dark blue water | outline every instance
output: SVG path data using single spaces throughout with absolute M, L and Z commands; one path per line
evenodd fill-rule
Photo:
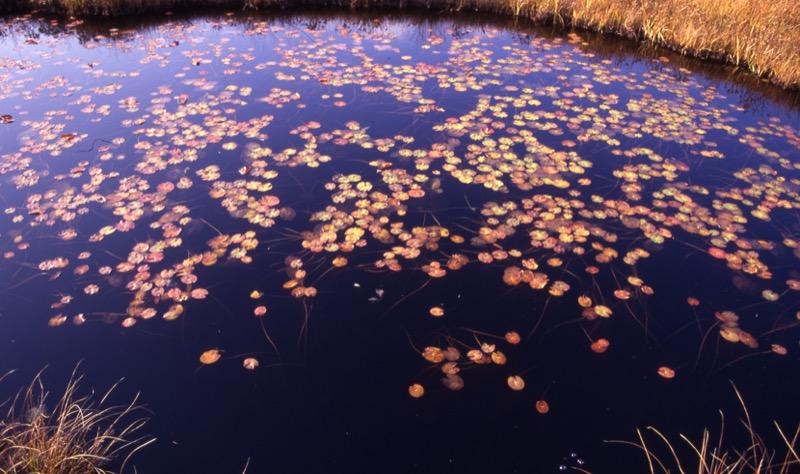
M 794 401 L 798 343 L 798 186 L 799 112 L 775 91 L 750 88 L 745 77 L 722 82 L 720 72 L 670 55 L 633 52 L 617 43 L 464 19 L 439 21 L 416 17 L 277 16 L 176 18 L 150 24 L 73 24 L 27 17 L 6 20 L 0 44 L 0 116 L 2 175 L 0 332 L 2 371 L 17 369 L 0 386 L 9 398 L 45 366 L 44 383 L 56 394 L 78 363 L 84 391 L 103 392 L 122 378 L 109 402 L 127 403 L 137 394 L 148 422 L 139 434 L 157 440 L 133 455 L 124 472 L 258 473 L 263 472 L 478 472 L 648 472 L 643 450 L 614 441 L 639 442 L 636 430 L 654 426 L 673 442 L 686 467 L 697 463 L 680 433 L 699 444 L 706 427 L 715 441 L 725 412 L 725 449 L 744 450 L 749 442 L 735 385 L 767 446 L 786 452 L 772 420 L 792 434 L 800 417 Z M 447 390 L 440 367 L 420 357 L 425 347 L 458 348 L 463 390 Z M 503 283 L 505 269 L 527 265 L 549 280 L 541 289 Z M 721 338 L 721 311 L 734 311 L 740 318 L 729 330 L 757 340 L 757 348 Z M 465 355 L 487 343 L 506 355 L 507 364 L 474 364 Z M 582 316 L 581 295 L 614 311 L 609 318 Z M 670 455 L 653 431 L 645 431 L 647 446 L 667 461 Z M 463 269 L 446 268 L 454 253 L 469 258 Z M 512 392 L 506 379 L 521 374 L 526 389 Z M 205 366 L 198 357 L 214 348 L 221 360 Z M 291 286 L 315 289 L 315 296 L 294 297 Z M 178 303 L 184 312 L 172 321 L 161 317 Z M 602 355 L 589 347 L 600 338 L 611 343 Z M 512 346 L 502 336 L 513 329 L 523 341 Z M 409 397 L 409 385 L 424 385 L 424 397 Z M 254 371 L 241 367 L 249 356 L 261 363 Z M 659 377 L 659 366 L 674 369 L 674 379 Z M 536 400 L 548 401 L 550 413 L 537 413 Z M 58 258 L 70 261 L 61 269 L 45 265 Z M 569 287 L 562 296 L 553 293 L 557 280 Z M 286 267 L 302 261 L 303 278 Z M 429 315 L 432 306 L 445 308 L 441 319 Z M 269 309 L 263 318 L 252 314 L 259 304 Z M 441 278 L 429 266 L 447 269 Z

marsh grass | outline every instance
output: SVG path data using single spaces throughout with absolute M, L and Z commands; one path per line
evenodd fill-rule
M 73 15 L 109 15 L 138 14 L 176 9 L 188 10 L 199 7 L 217 7 L 250 10 L 284 9 L 298 7 L 425 9 L 438 12 L 478 11 L 509 15 L 570 28 L 580 28 L 616 34 L 642 41 L 647 41 L 687 55 L 720 61 L 745 69 L 755 75 L 785 88 L 800 90 L 800 3 L 796 0 L 0 0 L 0 9 L 22 11 L 30 9 Z
M 796 446 L 800 432 L 800 425 L 790 439 L 777 422 L 773 422 L 784 446 L 780 449 L 773 449 L 755 430 L 745 403 L 738 389 L 734 386 L 734 390 L 744 414 L 744 418 L 740 421 L 741 433 L 735 433 L 742 441 L 742 447 L 737 447 L 729 439 L 733 433 L 726 433 L 724 413 L 720 412 L 720 425 L 719 434 L 713 439 L 708 428 L 704 429 L 702 438 L 698 443 L 681 434 L 679 441 L 674 441 L 654 427 L 648 427 L 644 432 L 637 430 L 638 442 L 618 441 L 613 442 L 634 446 L 642 450 L 646 457 L 650 473 L 744 474 L 785 474 L 798 471 L 800 467 L 800 458 L 797 453 Z
M 27 387 L 19 391 L 15 397 L 4 404 L 6 415 L 0 423 L 0 474 L 70 474 L 109 473 L 110 464 L 121 462 L 120 472 L 122 473 L 131 455 L 154 440 L 135 436 L 147 420 L 136 413 L 143 409 L 137 405 L 138 394 L 128 405 L 109 405 L 109 398 L 119 382 L 112 387 L 96 401 L 94 392 L 80 395 L 82 378 L 74 370 L 62 395 L 55 398 L 46 390 L 41 371 Z
M 540 8 L 545 11 L 552 11 L 555 18 L 583 28 L 611 32 L 651 42 L 688 55 L 719 60 L 745 68 L 755 75 L 766 78 L 784 87 L 797 89 L 800 83 L 800 3 L 794 0 L 542 0 Z

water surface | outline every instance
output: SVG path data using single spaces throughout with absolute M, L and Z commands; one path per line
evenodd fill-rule
M 640 450 L 604 440 L 636 440 L 636 429 L 655 425 L 674 441 L 680 432 L 698 441 L 705 426 L 718 427 L 721 409 L 732 427 L 742 414 L 731 383 L 739 387 L 758 430 L 770 444 L 780 445 L 772 420 L 791 432 L 799 421 L 795 403 L 798 330 L 798 147 L 797 109 L 777 92 L 754 89 L 733 74 L 660 52 L 641 52 L 585 34 L 564 35 L 470 18 L 436 20 L 407 16 L 250 16 L 222 15 L 123 26 L 20 17 L 6 20 L 0 40 L 0 171 L 2 175 L 0 332 L 3 370 L 19 369 L 1 388 L 9 396 L 46 364 L 45 380 L 58 388 L 80 360 L 89 385 L 102 391 L 124 376 L 116 396 L 124 403 L 138 391 L 152 416 L 146 431 L 159 440 L 133 457 L 137 472 L 240 472 L 248 462 L 248 472 L 458 471 L 545 472 L 581 469 L 591 472 L 645 472 L 648 463 Z M 448 367 L 436 351 L 450 346 L 460 353 Z M 204 366 L 198 358 L 206 351 L 219 350 L 220 360 Z M 523 391 L 510 390 L 507 378 L 518 375 L 526 382 Z M 424 397 L 409 396 L 412 383 L 424 386 Z M 247 357 L 259 360 L 255 371 L 242 367 Z M 536 401 L 547 401 L 550 413 L 537 413 Z M 522 341 L 511 345 L 504 336 L 513 330 Z

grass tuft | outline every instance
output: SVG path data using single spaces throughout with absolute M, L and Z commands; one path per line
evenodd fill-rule
M 38 373 L 29 386 L 20 390 L 15 398 L 4 403 L 8 414 L 0 423 L 0 474 L 96 474 L 111 473 L 109 466 L 123 455 L 120 472 L 124 471 L 125 465 L 132 454 L 156 440 L 134 436 L 146 422 L 146 418 L 138 417 L 136 413 L 143 409 L 137 404 L 138 394 L 128 405 L 108 406 L 108 399 L 119 383 L 114 384 L 96 403 L 92 392 L 86 395 L 79 395 L 82 375 L 77 375 L 77 366 L 63 392 L 57 399 L 51 401 L 42 379 L 42 372 Z
M 786 474 L 799 471 L 800 463 L 796 447 L 800 430 L 800 425 L 790 439 L 778 424 L 774 422 L 777 432 L 785 446 L 780 450 L 771 449 L 762 437 L 756 433 L 745 403 L 738 389 L 734 386 L 734 390 L 744 413 L 744 418 L 740 421 L 744 433 L 735 433 L 743 436 L 744 447 L 732 446 L 726 439 L 724 414 L 720 412 L 721 420 L 719 434 L 714 440 L 708 428 L 704 429 L 700 442 L 693 441 L 684 435 L 680 435 L 681 443 L 675 443 L 655 427 L 647 427 L 644 433 L 637 429 L 638 442 L 611 441 L 636 447 L 645 452 L 650 474 L 662 473 L 733 474 Z

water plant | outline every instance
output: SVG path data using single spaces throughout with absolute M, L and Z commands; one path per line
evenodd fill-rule
M 6 415 L 0 422 L 0 474 L 66 474 L 111 473 L 111 465 L 117 463 L 124 454 L 118 472 L 123 472 L 130 456 L 156 439 L 136 435 L 148 419 L 137 415 L 143 408 L 138 403 L 138 394 L 129 403 L 122 405 L 111 405 L 108 400 L 121 381 L 116 383 L 96 401 L 93 390 L 84 394 L 80 386 L 84 375 L 78 375 L 76 366 L 62 393 L 54 400 L 46 389 L 40 371 L 28 386 L 20 390 L 15 397 L 4 404 Z
M 613 33 L 653 43 L 688 55 L 718 60 L 737 66 L 786 88 L 797 89 L 800 85 L 800 70 L 796 66 L 800 58 L 800 3 L 793 0 L 778 0 L 767 2 L 755 0 L 450 0 L 431 1 L 427 0 L 354 0 L 347 2 L 336 0 L 198 0 L 187 1 L 164 0 L 1 0 L 0 10 L 21 11 L 36 9 L 41 12 L 55 12 L 73 15 L 104 15 L 137 14 L 155 11 L 189 9 L 201 6 L 256 10 L 284 9 L 297 7 L 402 8 L 425 8 L 430 10 L 454 12 L 478 11 L 505 14 L 563 26 Z

